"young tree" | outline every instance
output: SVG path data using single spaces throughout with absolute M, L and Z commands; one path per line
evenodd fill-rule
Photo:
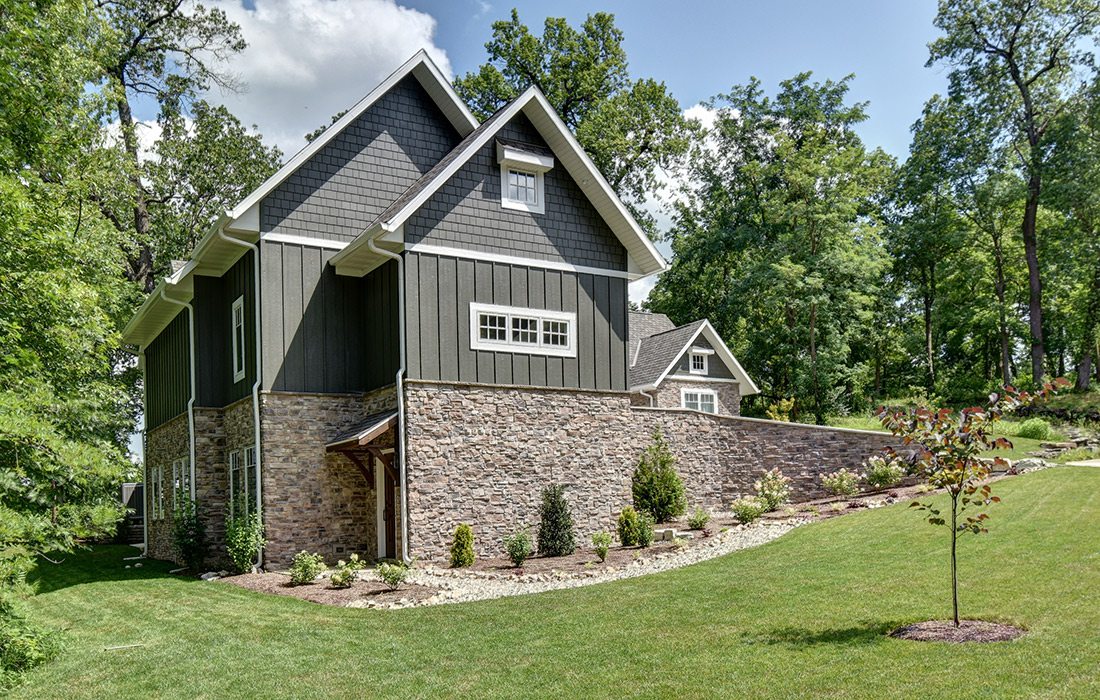
M 650 514 L 656 522 L 666 522 L 683 514 L 686 509 L 686 497 L 683 483 L 675 469 L 676 460 L 660 430 L 654 430 L 651 444 L 645 448 L 632 477 L 632 494 L 635 507 L 639 510 Z
M 1041 384 L 1044 374 L 1043 288 L 1040 268 L 1037 224 L 1044 178 L 1047 174 L 1048 131 L 1057 116 L 1080 102 L 1082 84 L 1080 71 L 1093 65 L 1093 48 L 1100 25 L 1100 3 L 1090 0 L 941 0 L 934 24 L 944 34 L 930 45 L 929 65 L 942 62 L 953 66 L 949 76 L 952 96 L 964 101 L 975 114 L 987 119 L 999 145 L 1017 155 L 1017 164 L 1028 184 L 1021 228 L 1029 276 L 1029 321 L 1031 337 L 1032 381 Z
M 477 70 L 455 80 L 455 88 L 482 120 L 534 84 L 542 91 L 612 186 L 652 235 L 655 221 L 641 206 L 664 186 L 657 172 L 674 166 L 687 150 L 694 125 L 683 117 L 679 105 L 663 84 L 651 79 L 630 80 L 622 35 L 611 14 L 600 12 L 588 16 L 578 31 L 563 18 L 546 18 L 542 36 L 533 35 L 513 8 L 510 19 L 494 22 L 492 39 L 486 44 L 489 60 Z
M 958 606 L 957 544 L 959 534 L 968 532 L 976 534 L 987 532 L 984 522 L 989 518 L 988 513 L 966 514 L 1001 500 L 993 494 L 987 481 L 991 470 L 989 462 L 980 458 L 981 454 L 992 449 L 1004 448 L 1011 449 L 1011 443 L 1005 438 L 992 437 L 992 424 L 1010 411 L 1044 397 L 1069 383 L 1060 378 L 1032 394 L 1007 385 L 1001 394 L 992 394 L 987 407 L 971 407 L 963 409 L 956 418 L 952 410 L 923 406 L 907 412 L 889 410 L 884 407 L 879 410 L 879 417 L 884 427 L 916 449 L 915 472 L 932 487 L 945 490 L 950 501 L 949 512 L 946 516 L 933 501 L 914 501 L 909 505 L 926 513 L 930 524 L 950 527 L 950 568 L 953 620 L 956 627 L 960 625 Z M 995 465 L 1008 466 L 999 455 L 992 460 Z M 891 449 L 891 457 L 898 457 Z

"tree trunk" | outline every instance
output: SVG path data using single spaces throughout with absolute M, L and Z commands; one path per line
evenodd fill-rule
M 958 605 L 957 551 L 957 510 L 958 494 L 952 494 L 951 533 L 951 565 L 950 569 L 951 577 L 953 617 L 954 625 L 957 629 L 960 625 Z
M 930 394 L 935 391 L 935 371 L 932 317 L 935 291 L 935 271 L 933 265 L 927 272 L 922 270 L 923 286 L 924 290 L 922 296 L 927 376 L 927 388 Z
M 1041 179 L 1034 166 L 1029 180 L 1022 231 L 1029 278 L 1029 322 L 1031 341 L 1032 380 L 1036 385 L 1041 384 L 1045 376 L 1044 360 L 1045 356 L 1042 317 L 1042 287 L 1037 250 L 1037 215 L 1041 185 Z
M 995 279 L 994 287 L 998 303 L 998 331 L 1000 347 L 1002 379 L 1004 384 L 1011 384 L 1013 377 L 1011 351 L 1008 330 L 1006 303 L 1006 282 L 1004 258 L 1001 233 L 994 224 L 990 232 L 993 244 Z
M 125 85 L 121 73 L 116 76 L 120 83 L 123 96 L 116 103 L 124 147 L 132 168 L 132 173 L 130 177 L 133 194 L 132 208 L 133 218 L 132 244 L 127 253 L 127 277 L 132 281 L 141 283 L 146 294 L 152 292 L 156 285 L 154 273 L 152 248 L 149 243 L 149 232 L 151 224 L 145 190 L 141 180 L 141 168 L 139 148 L 131 106 L 125 95 Z
M 1077 365 L 1077 374 L 1075 389 L 1079 391 L 1087 391 L 1089 387 L 1093 361 L 1093 354 L 1098 344 L 1098 326 L 1100 326 L 1100 257 L 1094 258 L 1093 271 L 1082 327 L 1082 334 L 1080 355 Z

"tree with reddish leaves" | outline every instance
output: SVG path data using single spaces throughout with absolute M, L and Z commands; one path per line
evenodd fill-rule
M 985 523 L 989 517 L 983 508 L 1000 501 L 987 482 L 993 466 L 1008 467 L 1004 457 L 981 458 L 981 454 L 994 449 L 1011 449 L 1012 443 L 1004 437 L 993 437 L 992 423 L 1022 406 L 1029 405 L 1070 385 L 1068 380 L 1059 378 L 1032 392 L 1022 391 L 1012 386 L 1005 386 L 1002 392 L 990 394 L 988 405 L 964 408 L 956 415 L 952 409 L 925 406 L 906 411 L 879 408 L 878 416 L 883 425 L 914 450 L 912 471 L 932 488 L 945 490 L 950 500 L 950 511 L 946 513 L 932 501 L 915 501 L 909 506 L 924 512 L 930 524 L 951 527 L 950 566 L 954 626 L 959 627 L 957 560 L 957 543 L 959 534 L 968 532 L 978 534 L 988 532 Z

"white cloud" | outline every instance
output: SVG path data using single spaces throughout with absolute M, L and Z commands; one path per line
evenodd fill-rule
M 228 69 L 245 84 L 243 92 L 223 94 L 215 88 L 207 98 L 226 105 L 245 125 L 256 124 L 267 142 L 276 144 L 290 157 L 305 144 L 304 135 L 322 124 L 328 124 L 332 115 L 353 105 L 418 50 L 425 48 L 444 74 L 451 75 L 451 66 L 445 52 L 434 44 L 436 21 L 431 15 L 397 5 L 393 0 L 257 0 L 255 10 L 246 9 L 238 0 L 215 0 L 214 5 L 225 11 L 229 19 L 239 25 L 249 48 L 231 59 Z

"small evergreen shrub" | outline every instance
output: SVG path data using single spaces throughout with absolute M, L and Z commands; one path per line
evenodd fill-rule
M 1045 420 L 1041 418 L 1035 417 L 1024 421 L 1016 428 L 1016 436 L 1027 439 L 1042 440 L 1046 440 L 1050 438 L 1052 433 L 1051 425 Z
M 330 577 L 330 582 L 332 587 L 341 589 L 351 587 L 356 577 L 357 572 L 365 567 L 365 562 L 358 557 L 358 555 L 353 553 L 350 557 L 348 561 L 340 560 L 337 564 L 337 568 Z
M 623 508 L 618 520 L 617 527 L 620 540 L 623 546 L 638 546 L 647 547 L 652 544 L 654 534 L 653 529 L 654 521 L 648 513 L 640 513 L 630 506 Z
M 601 562 L 605 562 L 607 557 L 612 540 L 611 534 L 607 532 L 601 531 L 593 534 L 591 538 L 594 549 Z
M 313 583 L 325 569 L 326 565 L 321 555 L 303 550 L 294 556 L 290 569 L 291 585 L 295 586 Z
M 529 532 L 525 529 L 504 538 L 504 544 L 506 552 L 514 566 L 519 567 L 533 554 L 533 544 Z
M 196 504 L 190 497 L 184 496 L 173 512 L 172 531 L 174 549 L 180 563 L 194 572 L 201 572 L 207 552 L 207 543 L 204 525 L 198 515 Z
M 685 486 L 675 470 L 675 459 L 661 433 L 658 429 L 654 432 L 652 444 L 646 448 L 634 472 L 632 480 L 632 491 L 634 506 L 639 510 L 650 514 L 657 522 L 665 522 L 683 514 L 686 508 Z
M 475 560 L 473 531 L 470 525 L 463 523 L 456 528 L 452 545 L 450 549 L 450 563 L 453 568 L 467 567 L 473 564 Z
M 690 530 L 703 530 L 709 522 L 711 518 L 710 514 L 701 507 L 697 507 L 689 517 L 687 522 Z
M 859 492 L 859 474 L 844 468 L 838 470 L 830 473 L 822 474 L 820 478 L 822 485 L 827 492 L 836 496 L 852 496 Z
M 398 561 L 396 562 L 383 562 L 378 565 L 377 571 L 381 579 L 391 590 L 395 590 L 408 579 L 410 567 L 402 562 Z
M 905 475 L 905 470 L 899 460 L 876 455 L 867 459 L 864 466 L 864 478 L 870 487 L 876 489 L 883 489 L 892 487 L 901 482 Z
M 750 524 L 760 517 L 767 509 L 766 504 L 758 497 L 749 496 L 736 499 L 730 504 L 730 509 L 735 518 L 742 524 Z
M 238 510 L 236 515 L 227 515 L 225 539 L 227 553 L 237 573 L 244 573 L 249 571 L 258 557 L 259 551 L 266 543 L 263 532 L 263 527 L 259 514 L 254 512 L 246 513 Z
M 757 497 L 762 501 L 768 511 L 776 510 L 779 506 L 788 502 L 790 494 L 790 479 L 782 474 L 778 468 L 774 468 L 764 473 L 754 484 Z
M 546 487 L 543 491 L 540 512 L 540 524 L 538 534 L 538 550 L 541 556 L 564 556 L 572 554 L 576 549 L 573 528 L 573 521 L 569 506 L 565 499 L 563 486 L 555 484 Z

